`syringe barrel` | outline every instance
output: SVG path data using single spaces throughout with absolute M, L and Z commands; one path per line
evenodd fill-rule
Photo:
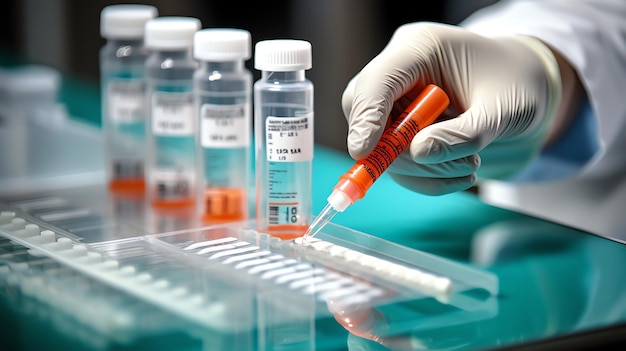
M 350 170 L 340 177 L 340 181 L 335 188 L 341 189 L 348 188 L 347 182 L 353 183 L 348 187 L 352 190 L 348 195 L 355 200 L 362 198 L 370 187 L 402 152 L 407 148 L 416 134 L 422 129 L 433 123 L 449 105 L 449 99 L 446 93 L 438 86 L 431 84 L 424 88 L 416 98 L 383 134 L 376 146 L 365 158 L 358 160 Z M 359 191 L 354 191 L 355 187 Z

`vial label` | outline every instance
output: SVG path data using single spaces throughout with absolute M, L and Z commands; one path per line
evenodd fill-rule
M 201 131 L 201 143 L 203 147 L 210 148 L 220 148 L 243 147 L 249 145 L 249 127 L 247 124 L 248 119 L 245 104 L 225 105 L 207 104 L 203 104 L 200 109 Z
M 295 224 L 302 222 L 302 213 L 301 198 L 303 195 L 297 187 L 297 183 L 294 178 L 296 174 L 294 169 L 290 169 L 289 164 L 285 163 L 274 163 L 275 167 L 268 168 L 268 177 L 267 188 L 268 192 L 267 213 L 267 220 L 270 225 Z
M 193 134 L 193 101 L 191 93 L 175 93 L 155 92 L 152 97 L 152 128 L 154 133 L 158 135 L 175 136 L 185 136 Z
M 157 198 L 162 199 L 183 198 L 191 196 L 191 192 L 190 185 L 193 183 L 190 177 L 182 173 L 171 171 L 160 170 L 154 173 L 154 178 L 156 186 Z
M 313 157 L 313 131 L 312 114 L 300 117 L 279 117 L 269 116 L 266 120 L 266 139 L 267 161 L 278 162 L 292 162 L 311 161 Z
M 133 123 L 143 121 L 145 114 L 145 85 L 142 80 L 134 79 L 114 79 L 108 85 L 108 108 L 111 120 L 120 123 Z

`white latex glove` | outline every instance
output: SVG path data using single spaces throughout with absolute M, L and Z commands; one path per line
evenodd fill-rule
M 429 83 L 438 84 L 450 96 L 451 106 L 436 123 L 420 131 L 405 152 L 394 161 L 388 171 L 397 182 L 408 188 L 425 194 L 436 195 L 467 189 L 475 183 L 477 178 L 505 179 L 521 171 L 540 151 L 561 97 L 561 83 L 558 64 L 550 49 L 538 40 L 530 37 L 510 37 L 488 38 L 459 27 L 433 23 L 421 22 L 399 26 L 385 49 L 361 70 L 349 83 L 342 97 L 343 110 L 349 124 L 348 151 L 354 159 L 364 158 L 374 147 L 395 111 L 400 111 Z

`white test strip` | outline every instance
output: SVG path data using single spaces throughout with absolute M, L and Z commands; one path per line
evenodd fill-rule
M 193 250 L 209 246 L 213 246 L 231 242 L 239 240 L 237 238 L 231 237 L 224 237 L 226 238 L 222 238 L 213 240 L 198 242 L 196 242 L 184 248 L 183 250 Z
M 381 276 L 398 280 L 403 281 L 405 285 L 416 286 L 437 294 L 447 294 L 451 292 L 452 288 L 452 283 L 449 278 L 436 275 L 379 258 L 352 250 L 345 247 L 315 238 L 309 238 L 305 240 L 302 238 L 297 238 L 293 242 L 302 247 L 311 249 L 317 252 L 323 253 L 334 258 L 340 258 L 353 265 L 358 265 L 363 269 L 369 272 L 376 273 Z
M 296 272 L 296 268 L 292 266 L 271 270 L 261 275 L 261 279 L 272 279 L 272 278 L 286 274 L 290 274 Z
M 275 269 L 282 268 L 286 265 L 283 262 L 279 261 L 277 262 L 272 262 L 254 267 L 248 271 L 251 274 L 256 274 L 265 271 Z
M 295 265 L 291 265 L 284 268 L 272 270 L 266 272 L 261 275 L 261 279 L 267 280 L 295 273 L 299 271 L 310 270 L 312 266 L 308 264 L 297 264 Z
M 326 278 L 323 276 L 321 276 L 317 275 L 319 276 L 314 276 L 308 277 L 304 279 L 296 280 L 289 284 L 289 288 L 292 289 L 298 289 L 309 286 L 314 286 L 321 283 L 326 282 Z
M 352 278 L 344 277 L 333 280 L 329 280 L 327 274 L 327 281 L 321 284 L 317 284 L 313 286 L 307 286 L 303 293 L 310 294 L 316 292 L 321 292 L 329 290 L 336 290 L 349 285 L 354 284 L 354 280 Z
M 278 284 L 281 284 L 286 283 L 290 281 L 307 278 L 313 277 L 316 275 L 322 274 L 325 272 L 323 269 L 317 268 L 313 268 L 315 269 L 310 269 L 302 271 L 300 271 L 278 277 L 275 282 Z
M 231 256 L 240 255 L 247 253 L 251 253 L 250 252 L 259 250 L 259 247 L 254 246 L 250 246 L 248 247 L 244 247 L 218 252 L 214 254 L 209 257 L 210 260 L 215 260 Z
M 225 264 L 234 264 L 234 263 L 248 260 L 270 255 L 273 254 L 269 251 L 265 250 L 261 250 L 259 251 L 255 251 L 250 253 L 238 255 L 239 256 L 233 256 L 226 259 L 221 263 Z
M 255 266 L 259 266 L 265 264 L 282 259 L 283 258 L 285 258 L 281 255 L 272 255 L 272 256 L 254 259 L 249 260 L 238 263 L 234 268 L 237 269 L 243 269 Z
M 198 255 L 203 255 L 209 253 L 217 252 L 227 250 L 234 249 L 238 247 L 250 245 L 248 243 L 239 241 L 238 242 L 230 243 L 225 243 L 213 246 L 207 247 L 201 250 L 196 253 Z

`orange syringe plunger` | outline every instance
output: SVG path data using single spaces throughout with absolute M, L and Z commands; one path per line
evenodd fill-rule
M 425 87 L 417 97 L 383 134 L 380 140 L 370 154 L 357 162 L 348 172 L 341 176 L 339 181 L 328 198 L 328 202 L 336 211 L 343 212 L 347 207 L 363 197 L 366 192 L 391 164 L 402 151 L 406 149 L 417 132 L 434 122 L 449 104 L 449 99 L 446 93 L 439 87 L 431 84 Z

